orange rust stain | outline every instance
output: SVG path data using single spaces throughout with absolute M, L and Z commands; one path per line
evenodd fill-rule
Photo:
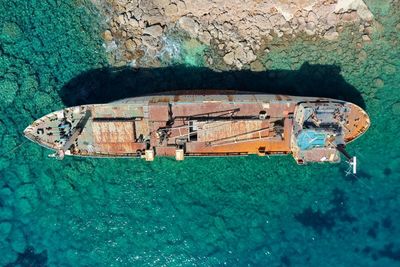
M 253 140 L 246 140 L 241 142 L 240 138 L 236 144 L 233 139 L 229 139 L 230 143 L 228 144 L 222 144 L 206 145 L 207 142 L 187 143 L 187 152 L 195 154 L 214 153 L 241 153 L 258 154 L 260 149 L 260 148 L 264 148 L 267 152 L 275 153 L 273 152 L 287 153 L 291 152 L 290 141 L 291 134 L 292 130 L 292 120 L 288 118 L 285 118 L 284 123 L 284 129 L 283 138 L 279 140 L 279 137 L 268 139 L 261 139 L 257 138 Z M 262 133 L 261 137 L 265 136 Z
M 213 141 L 217 142 L 222 139 L 229 139 L 237 135 L 238 139 L 251 138 L 251 136 L 257 137 L 258 136 L 263 137 L 268 136 L 269 129 L 267 121 L 257 120 L 239 120 L 241 121 L 223 122 L 214 122 L 205 124 L 201 127 L 203 131 L 198 132 L 198 141 L 213 142 Z
M 93 131 L 94 141 L 97 143 L 112 143 L 129 142 L 133 142 L 135 138 L 134 126 L 133 122 L 106 121 L 104 122 L 93 122 Z
M 117 143 L 101 143 L 96 145 L 97 149 L 98 147 L 102 153 L 113 155 L 116 154 L 132 154 L 136 153 L 137 150 L 141 150 L 145 149 L 145 145 L 142 143 L 124 142 L 121 142 Z
M 173 101 L 175 102 L 179 102 L 180 98 L 180 95 L 174 95 L 174 97 Z
M 170 102 L 170 97 L 166 96 L 156 96 L 152 97 L 149 101 L 149 103 L 166 103 Z
M 106 121 L 104 122 L 93 122 L 92 128 L 93 128 L 94 145 L 97 149 L 103 153 L 112 155 L 113 154 L 129 154 L 136 153 L 136 149 L 143 149 L 145 144 L 139 143 L 135 143 L 135 131 L 134 122 Z
M 169 108 L 167 104 L 162 104 L 156 105 L 158 104 L 148 105 L 149 111 L 149 119 L 152 121 L 167 121 L 168 119 L 168 110 Z
M 175 156 L 176 147 L 172 146 L 168 146 L 164 147 L 160 146 L 157 146 L 156 149 L 156 155 L 161 156 Z
M 259 153 L 259 148 L 264 148 L 268 152 L 278 152 L 287 153 L 291 151 L 290 148 L 285 140 L 281 141 L 261 141 L 257 140 L 255 141 L 249 141 L 241 143 L 235 143 L 226 145 L 214 146 L 206 146 L 200 143 L 196 144 L 187 144 L 187 149 L 189 153 L 199 154 L 204 153 L 244 153 L 255 154 Z
M 353 104 L 351 104 L 351 110 L 349 114 L 348 115 L 347 123 L 345 125 L 345 140 L 346 142 L 350 142 L 362 134 L 369 128 L 370 122 L 369 118 L 365 111 L 364 111 L 359 107 Z

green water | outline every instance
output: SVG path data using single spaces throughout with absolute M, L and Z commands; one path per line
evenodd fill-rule
M 358 47 L 349 29 L 338 42 L 276 41 L 262 60 L 267 68 L 275 71 L 254 75 L 247 72 L 218 74 L 202 69 L 186 69 L 181 66 L 162 69 L 114 73 L 107 64 L 100 37 L 103 25 L 95 8 L 87 1 L 14 1 L 0 1 L 0 266 L 212 266 L 218 265 L 239 266 L 400 266 L 400 260 L 400 143 L 399 139 L 400 121 L 400 35 L 400 8 L 398 3 L 367 1 L 380 24 L 376 28 L 371 42 Z M 346 164 L 297 166 L 291 157 L 197 158 L 179 162 L 166 158 L 158 158 L 152 163 L 131 159 L 98 159 L 68 158 L 60 162 L 46 157 L 50 152 L 24 139 L 21 134 L 24 128 L 36 118 L 77 101 L 96 99 L 104 101 L 111 97 L 110 93 L 90 98 L 101 85 L 114 86 L 115 95 L 137 94 L 185 85 L 190 88 L 216 84 L 215 88 L 234 85 L 247 90 L 258 85 L 274 86 L 274 80 L 279 88 L 299 93 L 307 92 L 307 85 L 313 85 L 312 93 L 331 94 L 337 86 L 337 98 L 350 98 L 364 104 L 373 124 L 367 133 L 349 146 L 349 151 L 358 155 L 360 170 L 358 178 L 345 176 Z M 193 67 L 205 64 L 199 56 L 204 50 L 190 41 L 183 47 L 182 62 Z M 78 92 L 77 100 L 69 99 Z M 108 81 L 96 82 L 99 77 Z M 119 94 L 119 86 L 125 91 Z

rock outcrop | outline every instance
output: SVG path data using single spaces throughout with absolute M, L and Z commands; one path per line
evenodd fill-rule
M 256 59 L 260 49 L 264 49 L 266 43 L 274 38 L 295 38 L 301 35 L 322 38 L 331 41 L 338 39 L 344 24 L 358 24 L 366 28 L 373 22 L 373 16 L 366 4 L 361 0 L 311 0 L 291 1 L 275 0 L 267 1 L 245 0 L 152 0 L 148 1 L 128 0 L 104 0 L 103 6 L 108 5 L 112 11 L 110 15 L 109 28 L 103 35 L 107 50 L 112 54 L 111 63 L 119 65 L 128 63 L 132 60 L 140 65 L 156 64 L 155 60 L 163 48 L 165 37 L 174 32 L 181 32 L 189 38 L 195 39 L 217 51 L 225 64 L 240 69 L 245 65 L 249 66 Z M 371 37 L 369 32 L 362 30 L 359 37 L 366 42 Z

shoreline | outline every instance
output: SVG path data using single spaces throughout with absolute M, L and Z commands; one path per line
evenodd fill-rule
M 162 62 L 175 61 L 179 62 L 183 50 L 197 50 L 198 55 L 207 51 L 210 56 L 203 56 L 202 65 L 215 69 L 237 69 L 250 68 L 256 70 L 262 69 L 259 58 L 269 53 L 268 44 L 281 39 L 289 42 L 298 39 L 326 40 L 334 42 L 340 38 L 343 31 L 350 26 L 359 27 L 351 33 L 358 37 L 361 42 L 370 42 L 374 24 L 374 16 L 362 0 L 305 0 L 289 4 L 284 1 L 277 0 L 266 2 L 252 0 L 242 1 L 210 0 L 204 1 L 194 0 L 177 1 L 173 0 L 132 1 L 124 0 L 92 0 L 104 15 L 108 29 L 103 32 L 104 47 L 109 57 L 109 63 L 114 66 L 147 67 L 160 67 Z M 219 61 L 219 65 L 214 64 Z

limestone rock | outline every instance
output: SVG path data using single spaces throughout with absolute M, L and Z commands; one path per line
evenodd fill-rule
M 186 5 L 184 1 L 178 1 L 177 3 L 178 13 L 180 14 L 187 13 L 184 11 L 188 10 L 186 8 Z
M 252 71 L 259 72 L 264 70 L 264 66 L 263 65 L 260 61 L 256 60 L 250 64 L 250 68 Z
M 117 20 L 120 25 L 124 25 L 126 23 L 125 18 L 126 17 L 122 14 L 120 14 L 117 18 Z
M 230 52 L 224 55 L 226 56 L 223 57 L 223 61 L 228 65 L 232 65 L 234 62 L 235 57 L 235 53 L 234 52 Z
M 131 12 L 131 13 L 133 17 L 137 20 L 140 20 L 143 14 L 143 10 L 141 8 L 137 8 L 135 9 Z
M 362 40 L 365 42 L 370 42 L 371 40 L 369 36 L 365 34 L 366 35 L 362 35 Z
M 109 58 L 115 58 L 114 62 L 131 61 L 134 57 L 139 66 L 150 59 L 142 60 L 144 54 L 148 58 L 152 55 L 158 55 L 162 53 L 163 46 L 160 41 L 166 29 L 174 29 L 185 32 L 193 39 L 197 39 L 203 44 L 212 46 L 220 50 L 227 65 L 234 65 L 239 68 L 244 64 L 248 64 L 256 60 L 255 51 L 259 51 L 265 42 L 271 41 L 275 38 L 294 38 L 302 33 L 314 36 L 313 40 L 320 38 L 331 41 L 337 39 L 343 30 L 344 22 L 364 25 L 360 30 L 360 35 L 365 34 L 364 41 L 368 42 L 367 37 L 371 36 L 372 28 L 376 31 L 376 21 L 372 24 L 373 15 L 363 0 L 310 0 L 292 1 L 274 0 L 270 1 L 208 0 L 157 0 L 145 1 L 118 0 L 110 2 L 114 12 L 110 21 L 109 31 L 104 34 L 105 46 L 108 52 L 114 54 Z M 138 39 L 142 39 L 143 45 L 129 41 L 133 36 Z M 138 48 L 143 49 L 143 54 L 137 54 Z
M 207 31 L 203 31 L 198 37 L 199 41 L 207 45 L 211 45 L 210 44 L 212 38 L 209 32 Z
M 177 5 L 173 3 L 171 4 L 170 4 L 166 7 L 164 11 L 166 16 L 172 16 L 177 15 L 178 9 Z
M 367 21 L 371 21 L 373 19 L 373 15 L 366 5 L 363 1 L 364 0 L 338 0 L 338 1 L 335 7 L 335 12 L 338 13 L 346 13 L 350 11 L 357 11 L 357 13 L 360 17 L 362 19 Z
M 312 11 L 311 10 L 308 14 L 307 19 L 308 22 L 313 22 L 315 24 L 319 23 L 318 22 L 318 16 Z
M 146 14 L 142 16 L 143 21 L 144 21 L 148 23 L 148 25 L 152 25 L 156 26 L 157 24 L 161 25 L 165 25 L 166 19 L 165 21 L 165 17 L 160 14 L 151 15 L 147 14 Z
M 247 55 L 242 46 L 240 46 L 235 49 L 235 59 L 238 60 L 243 63 L 247 63 Z
M 132 39 L 128 39 L 125 43 L 125 46 L 128 51 L 135 51 L 136 49 L 136 44 Z
M 140 27 L 140 26 L 139 22 L 135 19 L 134 18 L 130 18 L 127 22 L 127 23 L 130 27 L 131 29 L 135 29 L 139 27 Z
M 285 24 L 286 22 L 285 17 L 281 14 L 276 14 L 272 16 L 269 19 L 270 23 L 275 26 L 281 26 Z
M 325 37 L 323 38 L 330 41 L 337 40 L 339 36 L 339 33 L 335 31 L 329 31 L 325 33 L 323 37 Z
M 103 39 L 106 41 L 112 41 L 113 39 L 113 38 L 112 34 L 110 30 L 106 30 L 103 34 Z
M 192 37 L 196 37 L 198 34 L 200 27 L 198 23 L 193 19 L 189 17 L 183 17 L 179 19 L 178 23 L 179 27 L 188 33 Z
M 108 42 L 105 44 L 103 44 L 104 49 L 105 47 L 106 52 L 112 52 L 116 50 L 117 50 L 118 47 L 115 41 L 110 41 L 112 42 Z
M 299 23 L 297 18 L 295 17 L 291 19 L 293 20 L 290 21 L 290 25 L 293 29 L 297 29 L 299 27 Z
M 153 3 L 157 6 L 163 8 L 167 7 L 170 3 L 170 0 L 153 0 Z
M 371 35 L 373 32 L 373 28 L 370 26 L 364 28 L 364 31 L 367 35 Z
M 326 18 L 326 21 L 327 27 L 331 27 L 335 26 L 338 22 L 339 18 L 338 20 L 338 15 L 334 13 L 329 13 Z
M 141 41 L 143 45 L 146 49 L 146 52 L 150 52 L 153 53 L 157 49 L 158 45 L 158 40 L 155 38 L 151 36 L 146 35 L 141 37 Z
M 306 25 L 305 29 L 304 30 L 306 34 L 310 35 L 314 35 L 316 30 L 316 26 L 314 22 L 308 22 Z
M 246 55 L 246 60 L 247 62 L 245 63 L 254 62 L 252 61 L 256 60 L 257 57 L 256 56 L 252 50 L 249 50 Z
M 134 10 L 137 6 L 138 5 L 137 1 L 132 1 L 128 2 L 124 4 L 125 8 L 125 11 L 128 12 Z
M 148 27 L 143 30 L 143 34 L 152 36 L 156 38 L 160 37 L 161 36 L 163 32 L 163 28 L 159 25 L 154 25 L 149 27 Z

